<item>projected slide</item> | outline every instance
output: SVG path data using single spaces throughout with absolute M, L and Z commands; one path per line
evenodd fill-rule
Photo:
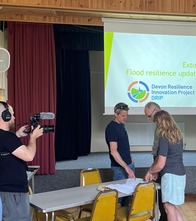
M 196 36 L 175 35 L 163 34 L 148 34 L 134 33 L 112 32 L 104 32 L 104 42 L 105 46 L 104 50 L 105 74 L 105 114 L 111 114 L 116 103 L 121 102 L 127 103 L 130 107 L 130 114 L 143 114 L 143 108 L 147 102 L 152 101 L 156 102 L 172 114 L 196 114 L 195 108 L 196 106 Z

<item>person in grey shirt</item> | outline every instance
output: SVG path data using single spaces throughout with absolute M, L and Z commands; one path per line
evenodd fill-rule
M 157 103 L 153 102 L 149 102 L 145 105 L 144 112 L 145 114 L 149 120 L 154 121 L 154 116 L 157 112 L 161 110 L 161 108 Z M 159 221 L 167 221 L 167 215 L 163 206 L 162 199 L 161 191 L 159 189 L 158 194 L 158 198 L 160 214 L 160 218 Z M 159 137 L 157 128 L 155 128 L 154 135 L 154 139 L 153 143 L 152 150 L 153 159 L 155 160 L 157 156 L 158 147 L 159 143 Z M 159 174 L 157 179 L 156 182 L 161 183 L 161 179 L 160 174 Z
M 148 171 L 145 176 L 145 181 L 152 180 L 156 180 L 159 172 L 161 176 L 161 186 L 162 200 L 167 216 L 168 221 L 183 221 L 182 215 L 180 211 L 176 206 L 184 204 L 185 192 L 186 179 L 185 168 L 183 162 L 183 138 L 182 133 L 180 129 L 176 123 L 173 118 L 167 111 L 161 110 L 155 114 L 153 119 L 156 124 L 157 132 L 159 139 L 159 143 L 158 147 L 157 156 L 154 162 Z
M 146 114 L 146 117 L 152 121 L 153 121 L 154 114 L 161 110 L 161 108 L 157 103 L 153 102 L 148 102 L 145 106 L 144 110 L 145 116 Z M 157 155 L 157 151 L 158 147 L 159 137 L 157 133 L 157 132 L 156 128 L 154 134 L 154 139 L 152 149 L 152 154 L 155 158 Z

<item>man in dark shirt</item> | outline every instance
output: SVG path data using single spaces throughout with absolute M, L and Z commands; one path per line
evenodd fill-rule
M 2 221 L 12 221 L 16 220 L 25 221 L 31 221 L 30 204 L 29 206 L 28 186 L 27 175 L 26 171 L 27 167 L 26 162 L 32 161 L 35 155 L 36 151 L 36 139 L 43 135 L 43 128 L 37 127 L 31 133 L 29 138 L 29 142 L 27 146 L 22 143 L 19 137 L 27 135 L 23 132 L 26 127 L 22 127 L 16 134 L 10 131 L 14 130 L 15 123 L 15 119 L 13 109 L 10 105 L 2 101 L 0 101 L 0 160 L 0 196 L 2 200 Z
M 107 125 L 105 132 L 105 137 L 109 150 L 109 154 L 111 162 L 111 166 L 113 173 L 113 180 L 117 180 L 129 178 L 135 178 L 134 174 L 135 170 L 134 163 L 131 157 L 129 141 L 127 132 L 124 125 L 126 121 L 128 114 L 128 109 L 129 111 L 128 105 L 127 105 L 123 103 L 118 103 L 114 108 L 114 114 L 115 116 L 113 120 Z

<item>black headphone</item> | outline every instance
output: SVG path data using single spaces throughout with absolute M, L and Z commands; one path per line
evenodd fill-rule
M 2 112 L 1 116 L 4 121 L 7 122 L 11 120 L 11 116 L 12 116 L 9 110 L 9 107 L 7 103 L 3 101 L 0 101 L 0 103 L 4 106 L 5 110 Z

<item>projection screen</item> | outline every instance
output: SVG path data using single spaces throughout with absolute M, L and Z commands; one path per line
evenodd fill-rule
M 194 22 L 155 21 L 151 20 L 141 20 L 109 19 L 103 18 L 104 26 L 104 72 L 105 106 L 105 114 L 113 114 L 113 107 L 119 102 L 126 102 L 130 108 L 129 114 L 138 115 L 144 115 L 143 109 L 146 103 L 150 101 L 156 102 L 164 109 L 175 115 L 196 115 L 196 23 Z

